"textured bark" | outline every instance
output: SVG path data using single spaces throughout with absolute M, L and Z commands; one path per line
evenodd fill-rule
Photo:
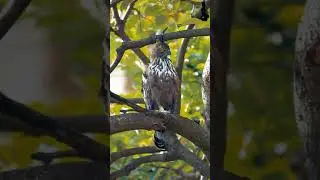
M 202 98 L 204 105 L 204 110 L 205 122 L 208 129 L 209 131 L 210 129 L 210 53 L 209 53 L 206 61 L 205 64 L 203 71 L 202 80 L 202 88 L 201 86 L 202 94 Z
M 300 24 L 299 25 L 296 39 L 294 73 L 294 100 L 296 120 L 300 135 L 303 142 L 304 151 L 306 159 L 306 167 L 308 170 L 309 179 L 315 180 L 320 178 L 320 103 L 320 60 L 319 62 L 320 54 L 319 38 L 320 24 L 320 2 L 315 0 L 308 0 L 305 6 L 304 15 Z

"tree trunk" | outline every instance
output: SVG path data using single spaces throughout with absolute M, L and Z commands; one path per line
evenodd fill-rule
M 306 158 L 306 166 L 309 178 L 313 180 L 320 179 L 320 101 L 320 51 L 319 36 L 320 26 L 319 22 L 320 18 L 320 5 L 319 1 L 313 0 L 308 0 L 305 6 L 304 14 L 298 28 L 296 40 L 294 70 L 294 100 L 296 120 L 300 135 L 303 142 L 304 151 Z

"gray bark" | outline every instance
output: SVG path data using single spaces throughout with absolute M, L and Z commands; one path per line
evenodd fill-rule
M 202 78 L 202 88 L 201 86 L 202 94 L 202 98 L 204 106 L 204 110 L 205 122 L 208 129 L 209 131 L 210 129 L 210 53 L 209 53 L 206 61 L 205 64 L 203 71 Z
M 305 6 L 304 14 L 298 28 L 296 40 L 294 70 L 294 100 L 296 121 L 303 144 L 306 161 L 306 167 L 308 171 L 309 179 L 313 180 L 320 179 L 320 111 L 320 68 L 319 64 L 320 52 L 319 40 L 320 22 L 319 24 L 320 16 L 320 2 L 315 0 L 308 0 Z

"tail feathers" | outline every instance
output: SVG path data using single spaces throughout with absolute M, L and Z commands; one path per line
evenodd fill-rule
M 154 136 L 154 142 L 157 147 L 161 149 L 165 149 L 165 141 L 163 139 L 162 135 L 163 131 L 155 131 Z

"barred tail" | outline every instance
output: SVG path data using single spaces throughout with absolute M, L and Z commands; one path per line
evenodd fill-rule
M 154 136 L 154 142 L 157 147 L 161 149 L 165 149 L 165 140 L 164 142 L 163 137 L 162 135 L 163 131 L 155 131 Z

